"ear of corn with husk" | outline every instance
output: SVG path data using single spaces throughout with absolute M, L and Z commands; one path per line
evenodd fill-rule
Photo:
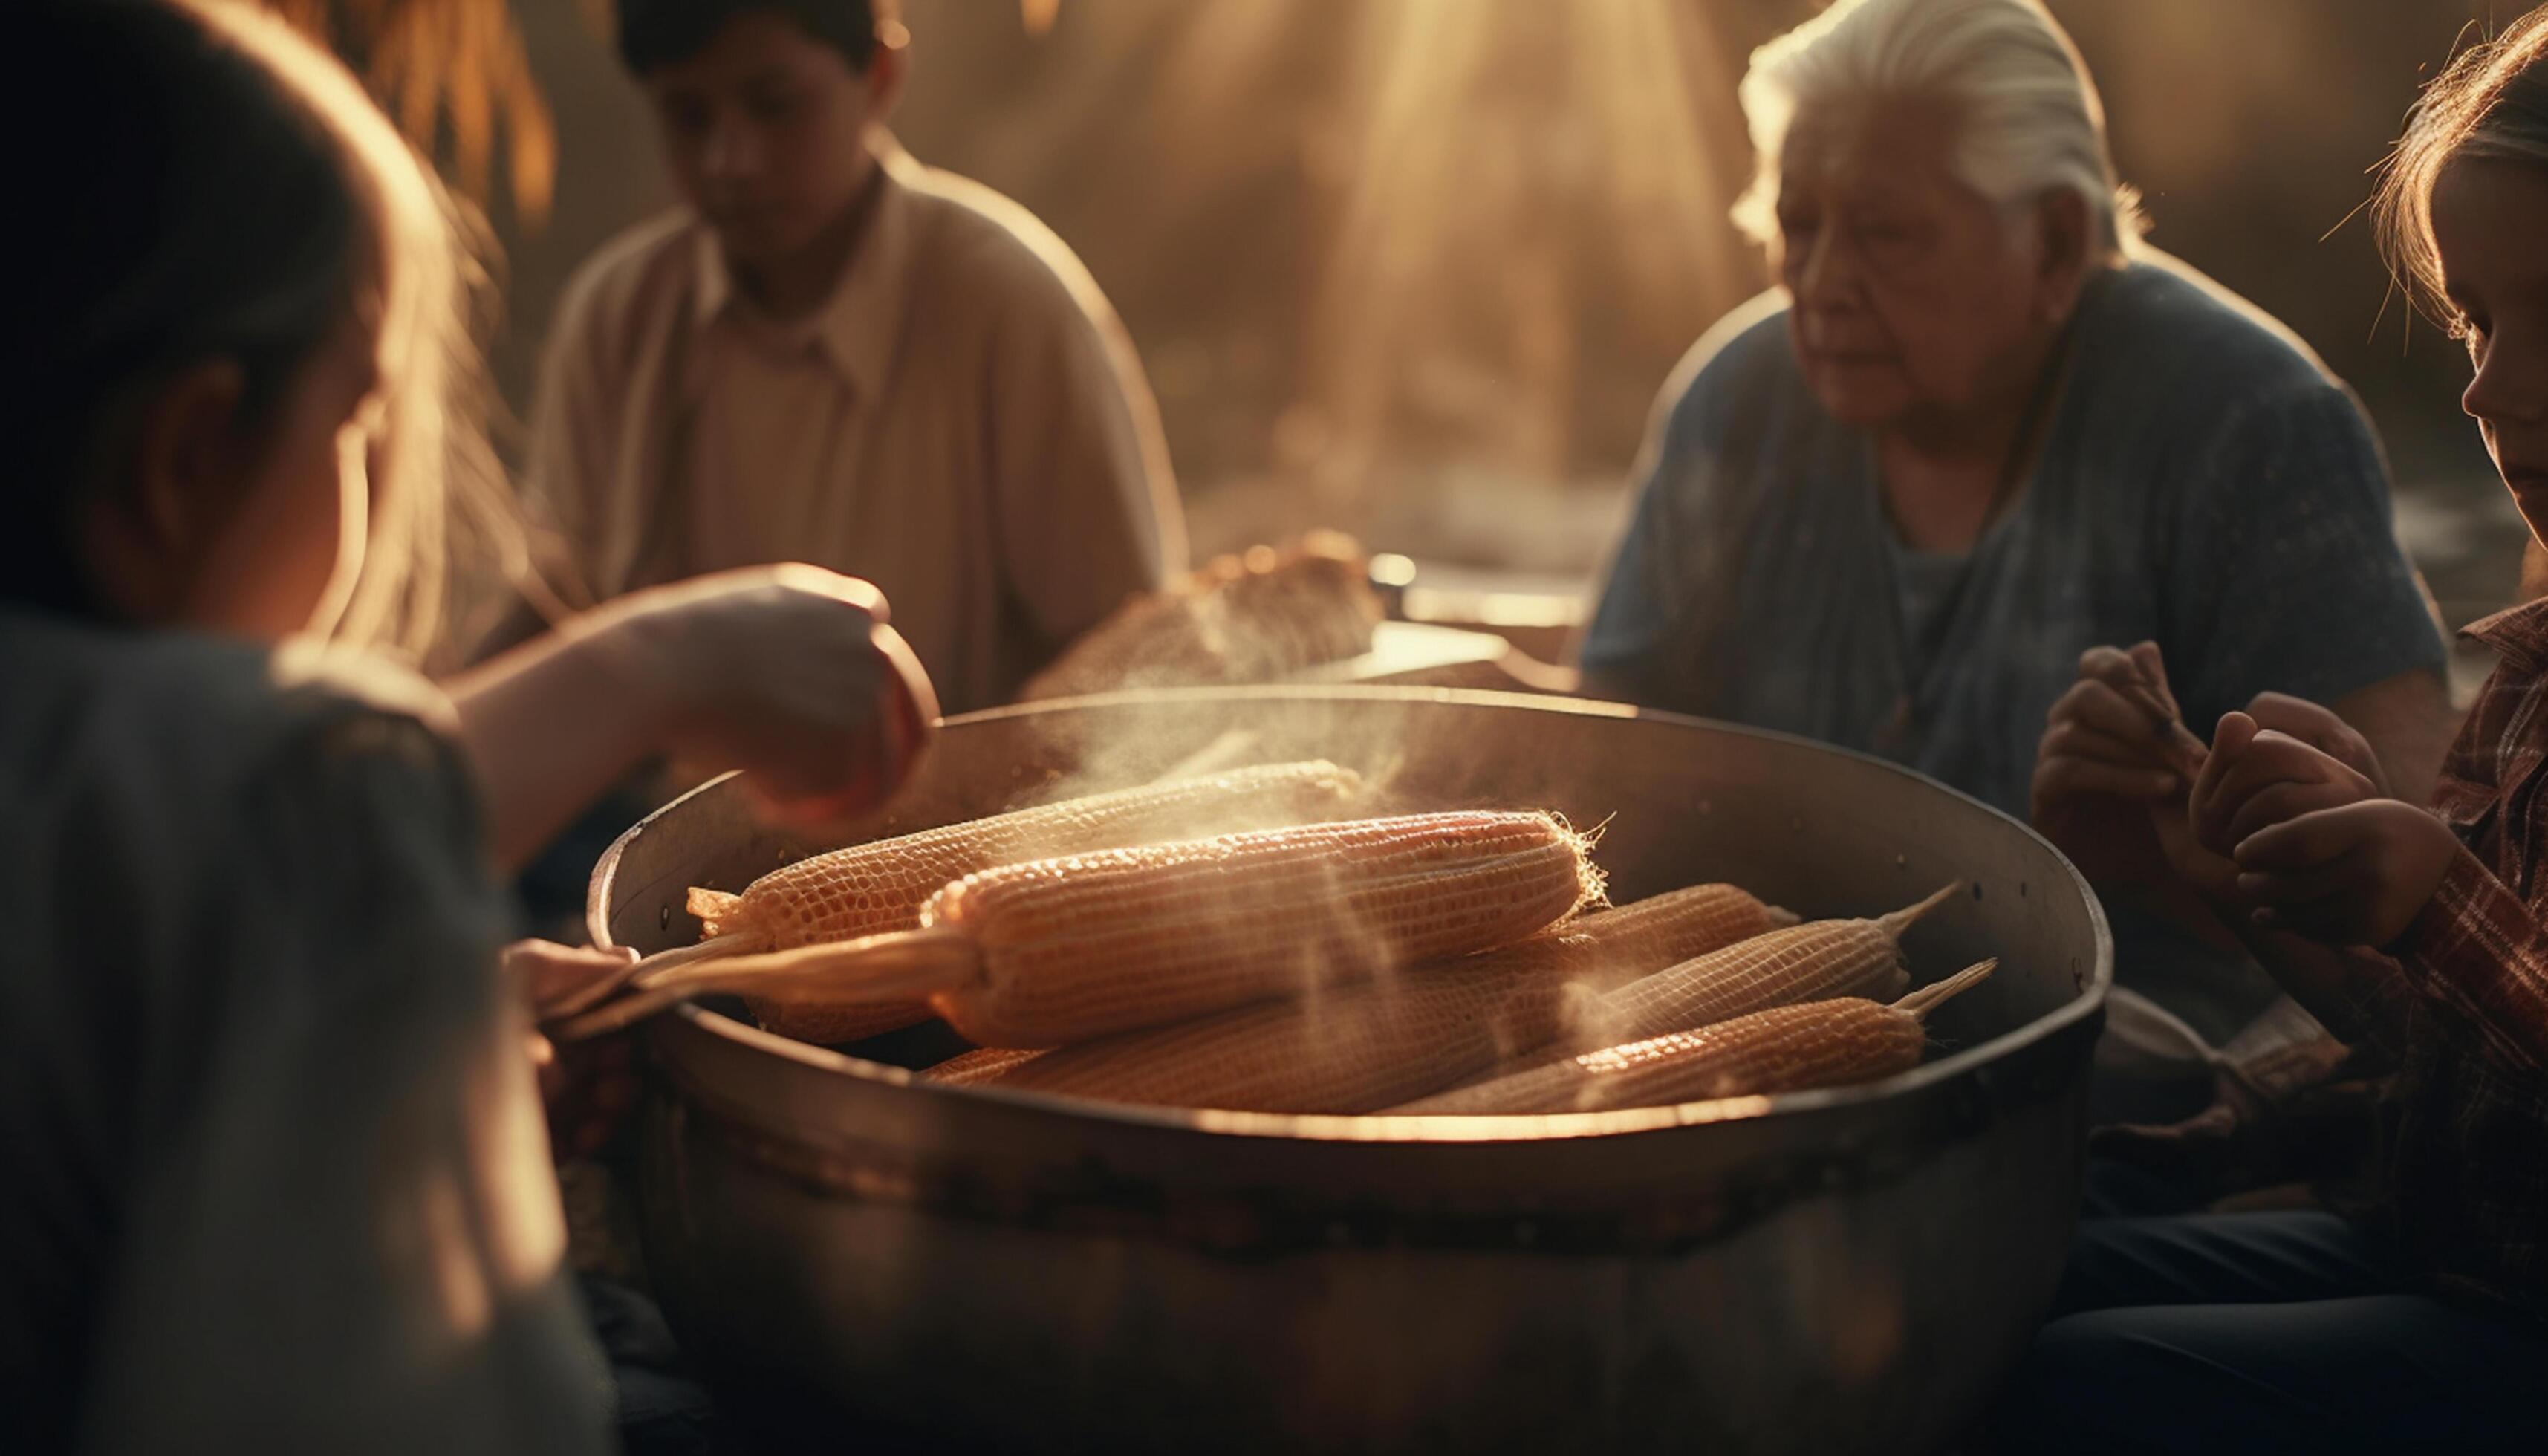
M 1735 886 L 1716 884 L 1687 888 L 1579 919 L 1503 949 L 1313 999 L 1240 1008 L 1203 1019 L 1083 1043 L 1034 1056 L 999 1050 L 973 1051 L 930 1071 L 930 1079 L 956 1085 L 989 1085 L 1154 1104 L 1267 1111 L 1354 1113 L 1374 1111 L 1488 1069 L 1501 1056 L 1546 1043 L 1560 1034 L 1564 992 L 1569 985 L 1606 986 L 1770 929 L 1787 918 Z
M 765 875 L 739 894 L 692 889 L 688 908 L 704 922 L 707 936 L 736 954 L 779 952 L 914 928 L 929 897 L 964 875 L 999 865 L 1107 849 L 1330 819 L 1348 811 L 1363 793 L 1359 776 L 1324 760 L 1242 769 L 1017 810 L 810 857 Z M 826 997 L 817 981 L 794 994 L 749 998 L 754 1016 L 768 1030 L 802 1041 L 838 1045 L 914 1024 L 933 1015 L 924 1003 L 885 1004 Z
M 1901 935 L 1963 888 L 1951 884 L 1922 902 L 1873 920 L 1823 920 L 1776 930 L 1600 994 L 1578 997 L 1568 1039 L 1580 1050 L 1710 1024 L 1780 1005 L 1850 996 L 1889 1001 L 1908 985 L 1899 948 Z
M 1553 1065 L 1584 1051 L 1715 1023 L 1783 1005 L 1847 997 L 1890 1001 L 1909 984 L 1898 948 L 1901 935 L 1962 888 L 1958 881 L 1912 906 L 1872 920 L 1826 920 L 1776 929 L 1605 991 L 1588 987 L 1570 988 L 1563 1035 L 1542 1050 L 1503 1061 L 1480 1081 Z
M 921 929 L 757 956 L 677 964 L 640 983 L 640 991 L 580 1018 L 559 1034 L 597 1035 L 707 989 L 889 1003 L 924 997 L 960 1033 L 987 1046 L 1045 1047 L 1201 1015 L 1256 1000 L 1296 996 L 1420 963 L 1499 948 L 1529 937 L 1598 898 L 1601 882 L 1585 839 L 1549 815 L 1475 812 L 1414 815 L 1245 833 L 1004 866 L 951 883 L 923 906 Z
M 967 965 L 912 981 L 931 985 L 933 1005 L 968 1040 L 995 1046 L 1051 1046 L 1366 978 L 1421 962 L 1507 946 L 1566 918 L 1600 894 L 1586 841 L 1546 814 L 1480 813 L 1416 815 L 1241 834 L 987 870 L 950 885 L 923 908 L 924 927 L 960 936 L 974 952 Z
M 1593 1111 L 1770 1094 L 1876 1080 L 1916 1068 L 1927 1046 L 1923 1020 L 1930 1010 L 1987 977 L 1997 962 L 1984 961 L 1888 1006 L 1861 998 L 1841 998 L 1777 1007 L 1719 1023 L 1584 1053 L 1554 1064 L 1391 1109 L 1409 1115 L 1523 1115 Z

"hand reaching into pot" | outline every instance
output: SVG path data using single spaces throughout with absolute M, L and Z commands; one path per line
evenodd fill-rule
M 794 826 L 817 826 L 878 807 L 908 778 L 933 736 L 938 706 L 924 671 L 888 620 L 884 597 L 868 584 L 811 567 L 791 565 L 729 572 L 631 594 L 485 664 L 449 684 L 482 784 L 498 863 L 519 865 L 604 790 L 650 760 L 665 757 L 716 770 L 741 769 L 755 800 L 770 817 Z

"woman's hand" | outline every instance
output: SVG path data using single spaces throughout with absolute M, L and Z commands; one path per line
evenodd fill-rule
M 2109 647 L 2091 648 L 2079 660 L 2079 678 L 2049 711 L 2034 786 L 2038 800 L 2098 796 L 2145 800 L 2171 795 L 2186 784 L 2170 760 L 2168 726 L 2153 716 L 2142 694 L 2167 702 L 2164 675 L 2154 645 L 2142 644 L 2130 651 Z
M 2152 897 L 2147 907 L 2203 937 L 2226 942 L 2230 933 L 2222 922 L 2236 876 L 2236 866 L 2199 842 L 2189 817 L 2188 794 L 2202 749 L 2181 724 L 2158 646 L 2146 641 L 2128 649 L 2098 646 L 2081 656 L 2079 679 L 2051 710 L 2033 784 L 2033 821 L 2094 882 L 2142 890 Z
M 785 822 L 816 826 L 881 805 L 907 779 L 934 734 L 938 702 L 917 658 L 888 624 L 884 597 L 866 583 L 814 568 L 791 565 L 724 573 L 635 595 L 613 609 L 619 620 L 604 628 L 599 650 L 635 699 L 655 704 L 663 722 L 663 749 L 676 759 L 744 770 L 748 785 L 768 813 Z
M 2100 646 L 2081 656 L 2079 678 L 2050 710 L 2031 787 L 2031 817 L 2038 828 L 2096 881 L 2127 884 L 2149 884 L 2166 871 L 2151 831 L 2150 816 L 2180 802 L 2186 782 L 2166 761 L 2149 712 L 2127 695 L 2144 677 L 2142 667 L 2124 650 Z
M 2197 836 L 2207 849 L 2224 856 L 2263 828 L 2317 811 L 2381 797 L 2378 779 L 2295 736 L 2264 728 L 2249 713 L 2225 714 L 2193 791 L 2192 810 Z
M 2188 887 L 2204 898 L 2235 876 L 2228 862 L 2203 853 L 2187 827 L 2186 794 L 2200 762 L 2201 746 L 2180 721 L 2157 644 L 2144 641 L 2130 648 L 2096 647 L 2081 655 L 2078 680 L 2050 711 L 2033 784 L 2032 816 L 2037 826 L 2094 880 L 2172 893 Z M 2175 918 L 2204 919 L 2204 911 L 2188 907 L 2164 912 Z
M 2432 814 L 2399 800 L 2373 798 L 2306 813 L 2258 831 L 2236 846 L 2237 892 L 2252 905 L 2255 924 L 2336 946 L 2385 946 L 2401 937 L 2435 893 L 2461 846 L 2448 827 Z

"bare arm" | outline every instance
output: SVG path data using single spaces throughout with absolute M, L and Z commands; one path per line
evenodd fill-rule
M 507 869 L 525 863 L 602 792 L 658 754 L 679 754 L 716 768 L 743 768 L 768 809 L 790 820 L 826 822 L 874 806 L 901 784 L 928 740 L 938 707 L 926 677 L 902 640 L 886 625 L 884 600 L 868 584 L 799 565 L 743 570 L 639 592 L 492 659 L 445 684 L 461 719 L 461 738 L 487 806 L 492 854 Z
M 589 617 L 515 646 L 470 669 L 445 684 L 461 719 L 461 735 L 484 800 L 492 856 L 505 872 L 517 871 L 600 796 L 633 773 L 659 749 L 667 735 L 668 694 L 614 670 L 612 655 L 600 641 L 609 627 Z

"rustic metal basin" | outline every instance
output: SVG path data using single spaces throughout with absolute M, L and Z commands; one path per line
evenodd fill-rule
M 1876 913 L 1961 875 L 1974 889 L 1907 942 L 1918 978 L 1997 954 L 2000 973 L 1937 1019 L 1942 1051 L 1919 1070 L 1878 1086 L 1661 1109 L 1521 1120 L 1328 1118 L 1141 1110 L 1025 1094 L 932 1089 L 895 1066 L 786 1042 L 698 1007 L 656 1021 L 641 1182 L 647 1260 L 674 1323 L 736 1407 L 795 1412 L 843 1440 L 1022 1451 L 1138 1450 L 1915 1452 L 1939 1447 L 1981 1408 L 2050 1298 L 2079 1194 L 2086 1083 L 2112 958 L 2097 902 L 2068 863 L 2015 821 L 1900 769 L 1795 740 L 1598 704 L 1497 694 L 1348 687 L 1139 694 L 994 711 L 952 721 L 920 783 L 862 838 L 995 809 L 1025 796 L 1138 781 L 1236 727 L 1259 759 L 1323 755 L 1382 776 L 1415 805 L 1542 804 L 1605 829 L 1599 852 L 1621 900 L 1706 878 L 1732 879 L 1809 915 Z M 695 791 L 633 829 L 596 868 L 591 913 L 596 939 L 652 950 L 694 935 L 679 906 L 689 884 L 734 888 L 802 850 L 757 829 L 730 781 Z

